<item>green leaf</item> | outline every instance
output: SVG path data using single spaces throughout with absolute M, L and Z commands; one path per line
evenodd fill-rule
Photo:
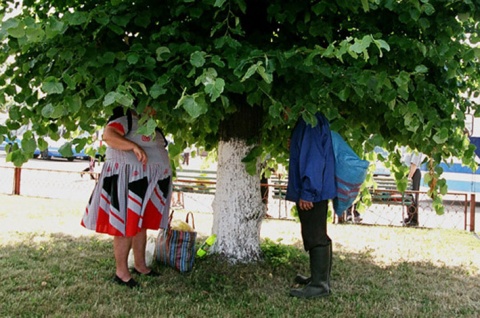
M 114 70 L 110 72 L 106 75 L 105 80 L 105 87 L 107 90 L 111 90 L 116 88 L 119 83 L 119 80 L 118 75 Z
M 36 148 L 36 142 L 32 134 L 29 134 L 25 133 L 22 138 L 21 144 L 22 148 L 25 152 L 32 153 L 32 155 Z
M 251 65 L 247 71 L 242 78 L 241 81 L 242 82 L 248 79 L 249 78 L 254 74 L 255 74 L 258 68 L 258 66 L 262 64 L 262 62 L 259 62 L 256 64 Z
M 266 73 L 265 68 L 263 66 L 259 66 L 257 69 L 257 73 L 261 76 L 264 81 L 268 84 L 272 83 L 273 79 L 273 75 L 269 73 Z
M 141 14 L 143 15 L 138 15 L 134 20 L 135 25 L 145 28 L 147 28 L 149 25 L 151 21 L 151 19 L 150 15 L 146 14 Z
M 388 43 L 386 41 L 382 40 L 374 40 L 375 45 L 378 47 L 380 53 L 380 57 L 384 56 L 383 55 L 382 49 L 388 51 L 386 52 L 390 51 L 390 47 Z
M 133 103 L 133 99 L 126 95 L 125 94 L 117 93 L 115 96 L 115 101 L 121 105 L 123 106 L 127 106 L 127 107 L 132 105 Z
M 369 0 L 361 0 L 363 9 L 366 12 L 370 11 L 369 10 Z
M 156 122 L 153 118 L 149 118 L 147 121 L 147 122 L 140 126 L 137 132 L 139 133 L 137 134 L 148 136 L 153 136 L 157 127 L 157 123 Z
M 195 101 L 194 97 L 192 96 L 186 96 L 183 99 L 182 105 L 183 107 L 192 118 L 196 118 L 201 115 L 200 109 L 198 104 Z
M 139 55 L 136 53 L 130 53 L 132 54 L 128 54 L 127 59 L 127 60 L 129 64 L 137 64 L 137 63 L 139 59 Z
M 448 129 L 444 127 L 443 127 L 432 137 L 433 141 L 437 144 L 442 145 L 448 140 L 449 134 Z
M 49 78 L 48 81 L 42 83 L 42 91 L 47 94 L 62 94 L 64 90 L 63 84 L 59 82 L 58 81 L 56 78 Z
M 214 7 L 222 7 L 222 6 L 225 2 L 227 0 L 216 0 L 214 4 Z
M 225 85 L 225 81 L 221 78 L 216 78 L 213 83 L 210 83 L 205 86 L 205 92 L 209 95 L 211 96 L 211 102 L 213 102 L 223 93 Z
M 415 71 L 418 73 L 426 73 L 428 72 L 428 68 L 424 65 L 418 65 L 415 67 Z
M 203 66 L 205 63 L 205 59 L 206 53 L 204 52 L 197 51 L 193 53 L 192 53 L 190 57 L 190 63 L 194 66 L 198 68 Z
M 363 53 L 365 52 L 372 42 L 372 37 L 369 35 L 365 35 L 361 40 L 357 39 L 355 39 L 354 44 L 350 46 L 350 50 L 358 54 Z
M 211 62 L 220 67 L 224 67 L 225 65 L 226 64 L 222 61 L 220 56 L 216 56 L 216 55 L 211 58 Z
M 76 96 L 66 96 L 65 99 L 65 103 L 69 112 L 73 114 L 77 113 L 81 109 L 82 105 L 82 100 L 80 96 L 78 95 L 74 95 Z
M 71 25 L 79 25 L 83 24 L 87 21 L 88 17 L 88 13 L 80 11 L 68 12 L 68 10 L 65 14 L 65 18 L 67 22 Z
M 410 76 L 407 72 L 401 71 L 399 75 L 396 77 L 395 78 L 395 82 L 401 90 L 403 90 L 406 92 L 408 92 L 408 86 L 410 82 Z
M 148 94 L 147 89 L 144 83 L 137 81 L 133 83 L 139 85 L 143 93 L 146 95 Z
M 340 91 L 337 95 L 341 101 L 347 101 L 348 98 L 350 94 L 350 89 L 349 87 L 345 87 L 344 89 Z
M 42 138 L 38 138 L 37 144 L 38 142 L 38 148 L 42 151 L 46 149 L 47 149 L 48 145 L 48 143 Z
M 193 95 L 186 95 L 182 97 L 177 105 L 178 106 L 182 106 L 189 115 L 190 117 L 194 119 L 207 112 L 207 107 L 209 106 L 205 103 L 204 96 L 200 94 L 195 94 Z
M 443 215 L 444 213 L 444 208 L 443 203 L 441 197 L 437 196 L 433 199 L 433 201 L 432 203 L 437 215 Z
M 7 34 L 15 38 L 21 38 L 25 36 L 25 24 L 22 22 L 17 22 L 14 28 L 13 26 L 7 27 L 3 27 L 7 30 Z M 13 19 L 8 20 L 9 21 Z
M 124 29 L 119 26 L 115 24 L 111 24 L 111 23 L 107 25 L 108 28 L 118 35 L 123 35 L 124 33 Z
M 74 78 L 68 74 L 66 73 L 65 72 L 62 76 L 63 81 L 67 84 L 68 89 L 73 90 L 74 90 L 76 86 L 76 82 Z
M 71 157 L 73 156 L 73 152 L 72 150 L 73 146 L 71 142 L 66 142 L 66 143 L 59 147 L 59 151 L 62 156 L 67 157 Z
M 104 97 L 103 106 L 108 106 L 114 104 L 116 100 L 116 97 L 117 93 L 115 92 L 110 92 Z
M 418 21 L 419 18 L 421 14 L 420 10 L 416 8 L 412 8 L 409 10 L 410 16 L 410 18 L 414 21 Z
M 167 90 L 163 88 L 163 86 L 157 83 L 155 83 L 151 88 L 149 93 L 151 97 L 155 99 L 164 94 L 168 91 Z
M 100 99 L 90 99 L 85 102 L 85 106 L 88 108 L 90 108 L 96 104 L 99 100 Z
M 17 149 L 13 151 L 8 153 L 6 157 L 6 160 L 12 162 L 17 167 L 21 167 L 24 163 L 28 161 L 28 159 L 23 153 L 21 150 L 22 149 Z
M 156 50 L 156 57 L 157 61 L 162 61 L 167 60 L 171 52 L 169 48 L 167 47 L 158 47 Z
M 170 156 L 175 156 L 175 154 L 179 154 L 183 153 L 184 148 L 183 144 L 177 143 L 169 143 L 168 148 L 168 152 Z
M 113 16 L 111 19 L 111 21 L 118 25 L 122 27 L 126 27 L 131 18 L 131 15 L 124 15 L 122 16 Z
M 105 52 L 102 56 L 98 57 L 99 62 L 103 64 L 113 64 L 116 56 L 114 52 L 108 51 L 109 52 Z
M 25 30 L 25 34 L 27 38 L 28 42 L 34 43 L 41 42 L 45 37 L 45 32 L 37 27 L 35 28 L 30 28 L 30 27 Z
M 63 114 L 63 108 L 60 106 L 54 106 L 50 103 L 43 107 L 41 113 L 44 118 L 58 118 L 62 116 Z
M 429 16 L 433 15 L 435 13 L 435 9 L 433 5 L 429 3 L 424 3 L 422 6 L 423 13 L 424 12 Z

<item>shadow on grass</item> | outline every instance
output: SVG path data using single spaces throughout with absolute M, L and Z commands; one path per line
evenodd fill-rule
M 296 272 L 308 273 L 308 255 L 298 247 L 278 244 L 267 240 L 262 243 L 265 261 L 253 264 L 230 265 L 214 255 L 196 261 L 193 272 L 181 274 L 172 269 L 157 265 L 156 269 L 163 274 L 159 277 L 135 277 L 143 286 L 139 289 L 130 289 L 113 284 L 114 263 L 110 238 L 102 239 L 95 237 L 74 237 L 62 234 L 25 234 L 20 243 L 2 246 L 0 254 L 0 295 L 2 299 L 0 310 L 4 316 L 25 316 L 138 317 L 287 317 L 428 317 L 474 317 L 480 309 L 480 277 L 469 274 L 468 268 L 437 267 L 429 263 L 412 263 L 406 262 L 382 266 L 375 263 L 370 251 L 359 253 L 334 252 L 331 282 L 333 293 L 329 298 L 310 300 L 300 300 L 287 296 Z

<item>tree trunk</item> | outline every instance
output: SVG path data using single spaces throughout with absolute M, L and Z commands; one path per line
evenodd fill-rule
M 218 148 L 218 160 L 216 194 L 212 205 L 214 213 L 213 218 L 213 231 L 217 236 L 217 240 L 212 251 L 224 256 L 233 263 L 258 261 L 261 257 L 260 242 L 260 234 L 261 222 L 265 213 L 265 209 L 261 200 L 260 185 L 259 162 L 257 162 L 257 173 L 253 176 L 248 174 L 242 160 L 254 146 L 248 146 L 246 142 L 240 139 L 235 138 L 228 141 L 220 141 Z

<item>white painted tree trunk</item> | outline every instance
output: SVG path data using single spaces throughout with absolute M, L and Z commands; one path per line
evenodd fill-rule
M 215 198 L 212 204 L 213 210 L 213 232 L 218 236 L 212 251 L 224 256 L 233 263 L 241 262 L 243 263 L 255 261 L 261 259 L 260 240 L 260 234 L 261 222 L 266 211 L 264 205 L 261 200 L 260 185 L 259 162 L 257 162 L 257 175 L 249 175 L 241 161 L 249 152 L 252 147 L 247 145 L 243 140 L 235 139 L 228 141 L 220 141 L 218 148 L 217 182 Z

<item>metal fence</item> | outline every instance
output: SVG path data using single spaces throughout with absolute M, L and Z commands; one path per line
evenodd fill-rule
M 0 167 L 0 194 L 17 194 L 25 196 L 51 198 L 79 200 L 88 200 L 95 185 L 95 180 L 90 178 L 89 174 L 76 171 L 54 170 L 27 168 Z M 480 228 L 480 204 L 477 209 L 474 194 L 452 193 L 447 194 L 444 201 L 445 213 L 441 215 L 437 215 L 432 205 L 432 201 L 425 192 L 419 192 L 418 212 L 419 216 L 419 226 L 426 228 L 440 228 L 459 229 L 474 232 Z M 398 204 L 373 204 L 360 214 L 360 223 L 370 225 L 403 226 L 402 220 L 406 217 L 406 207 Z M 213 195 L 189 193 L 182 193 L 180 207 L 194 211 L 212 212 L 211 204 L 213 200 Z M 267 214 L 272 218 L 293 218 L 291 211 L 294 204 L 283 199 L 273 198 L 274 193 L 271 189 L 269 193 Z M 172 204 L 174 208 L 178 203 L 179 194 L 174 193 Z M 270 188 L 278 185 L 269 185 Z

